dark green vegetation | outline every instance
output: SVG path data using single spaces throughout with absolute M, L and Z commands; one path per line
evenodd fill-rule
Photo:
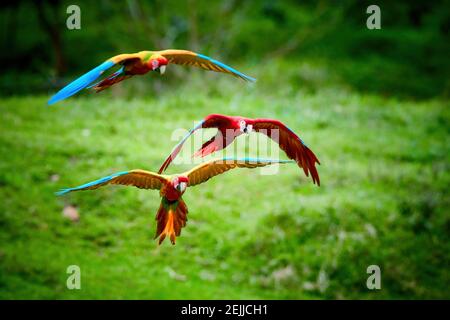
M 383 30 L 370 32 L 365 27 L 365 6 L 353 0 L 338 8 L 322 2 L 298 7 L 288 2 L 241 7 L 234 2 L 193 6 L 195 13 L 174 2 L 171 10 L 158 2 L 158 15 L 152 15 L 153 4 L 130 0 L 125 7 L 106 0 L 83 10 L 82 31 L 60 30 L 67 78 L 87 70 L 117 52 L 166 47 L 190 48 L 218 58 L 259 79 L 251 86 L 229 76 L 170 66 L 163 78 L 155 74 L 128 81 L 98 95 L 85 93 L 49 108 L 44 105 L 55 88 L 49 89 L 56 73 L 51 43 L 41 50 L 46 33 L 31 32 L 35 17 L 20 21 L 15 47 L 10 44 L 1 85 L 9 95 L 0 97 L 0 298 L 276 298 L 450 298 L 448 288 L 450 283 L 449 156 L 450 113 L 445 91 L 449 89 L 442 52 L 448 43 L 442 42 L 445 13 L 437 3 L 422 10 L 397 2 L 395 6 L 385 4 Z M 154 216 L 160 202 L 158 192 L 116 186 L 57 198 L 53 193 L 63 187 L 71 187 L 115 172 L 135 168 L 157 170 L 175 142 L 170 138 L 175 128 L 188 128 L 205 115 L 212 112 L 246 116 L 278 118 L 296 131 L 319 157 L 322 187 L 315 187 L 294 164 L 282 166 L 278 175 L 260 175 L 260 170 L 235 170 L 187 191 L 184 197 L 190 211 L 188 224 L 174 247 L 167 240 L 159 248 L 153 238 L 155 230 Z M 366 268 L 373 263 L 382 267 L 382 290 L 370 292 L 366 287 Z M 73 264 L 81 266 L 81 291 L 66 289 L 66 267 Z M 63 216 L 63 208 L 69 205 L 75 206 L 80 216 L 78 223 Z M 18 16 L 38 10 L 28 2 L 19 6 Z M 173 164 L 168 173 L 177 173 L 192 166 Z M 21 71 L 18 56 L 29 58 Z M 6 7 L 1 13 L 2 17 L 17 12 Z M 66 12 L 64 2 L 55 12 Z M 45 14 L 52 15 L 51 6 L 45 6 Z M 419 24 L 412 18 L 419 12 Z
M 425 1 L 421 2 L 377 0 L 382 12 L 382 30 L 370 30 L 366 29 L 366 9 L 373 1 L 349 0 L 336 2 L 332 1 L 276 1 L 196 1 L 162 0 L 96 1 L 78 0 L 81 11 L 81 30 L 67 30 L 66 25 L 66 8 L 72 1 L 29 1 L 5 4 L 0 14 L 1 31 L 0 41 L 5 47 L 0 52 L 2 71 L 0 78 L 1 91 L 8 94 L 23 93 L 33 94 L 64 83 L 60 77 L 67 80 L 86 71 L 118 53 L 170 48 L 185 48 L 218 58 L 226 62 L 245 61 L 245 65 L 265 64 L 275 58 L 284 60 L 287 64 L 298 59 L 321 58 L 350 86 L 359 90 L 403 97 L 429 98 L 437 95 L 449 97 L 450 49 L 450 13 L 448 0 Z M 176 79 L 184 79 L 184 74 L 180 71 Z

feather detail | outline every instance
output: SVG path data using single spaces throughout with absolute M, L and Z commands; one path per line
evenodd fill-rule
M 116 173 L 99 179 L 76 187 L 70 188 L 61 189 L 61 190 L 55 193 L 55 194 L 59 196 L 64 195 L 70 192 L 76 191 L 85 190 L 95 189 L 103 185 L 107 184 L 112 180 L 117 177 L 125 175 L 129 173 L 128 171 L 124 171 L 122 172 Z
M 155 237 L 155 239 L 159 237 L 158 244 L 161 244 L 166 237 L 168 236 L 172 244 L 174 245 L 176 241 L 176 237 L 181 236 L 181 229 L 186 226 L 188 210 L 186 205 L 182 198 L 174 202 L 170 202 L 167 198 L 163 197 L 161 203 L 161 204 L 156 216 L 157 226 Z
M 226 70 L 233 75 L 247 81 L 252 82 L 256 82 L 256 79 L 252 77 L 248 76 L 225 64 L 217 60 L 211 58 L 207 56 L 201 54 L 197 54 L 197 56 L 208 61 L 213 63 L 212 69 L 217 72 L 223 71 L 219 68 L 222 68 Z
M 182 147 L 185 142 L 197 129 L 201 128 L 205 121 L 206 120 L 202 120 L 187 133 L 183 138 L 172 150 L 170 155 L 169 155 L 161 166 L 158 172 L 160 174 L 166 170 L 167 168 L 176 157 L 179 153 L 181 151 Z
M 219 150 L 223 149 L 224 148 L 219 148 L 218 144 L 218 140 L 216 136 L 204 143 L 200 149 L 194 153 L 193 157 L 197 157 L 199 156 L 204 157 L 210 154 Z
M 169 182 L 167 176 L 161 175 L 148 171 L 138 169 L 134 169 L 134 170 L 119 172 L 85 184 L 72 188 L 63 189 L 56 193 L 58 195 L 63 195 L 73 191 L 88 190 L 92 190 L 109 184 L 116 185 L 134 186 L 138 188 L 145 189 L 160 189 L 165 184 Z
M 280 148 L 284 151 L 289 158 L 295 160 L 298 165 L 303 171 L 308 178 L 310 172 L 314 184 L 320 185 L 320 178 L 315 164 L 321 164 L 315 155 L 295 132 L 278 120 L 270 119 L 253 119 L 253 129 L 258 132 L 266 135 L 273 140 L 278 143 Z
M 126 75 L 124 71 L 124 70 L 123 66 L 121 69 L 114 73 L 110 76 L 95 84 L 89 87 L 90 88 L 94 89 L 96 93 L 97 93 L 106 89 L 117 83 L 122 81 L 131 77 L 131 75 Z
M 110 68 L 114 65 L 114 62 L 108 60 L 103 63 L 72 82 L 66 86 L 58 92 L 48 101 L 48 105 L 51 105 L 57 102 L 67 98 L 77 93 L 88 86 L 93 82 L 106 70 Z
M 211 71 L 225 73 L 229 74 L 242 79 L 246 81 L 255 82 L 256 80 L 255 78 L 248 76 L 225 64 L 219 61 L 204 55 L 193 52 L 186 50 L 169 49 L 160 51 L 156 53 L 168 59 L 170 63 L 187 66 L 192 66 L 200 68 Z
M 217 159 L 202 163 L 188 171 L 182 174 L 183 176 L 187 176 L 189 180 L 189 186 L 194 186 L 203 183 L 207 181 L 211 178 L 215 176 L 219 175 L 229 170 L 237 168 L 253 168 L 262 167 L 274 164 L 278 164 L 295 163 L 295 160 L 279 160 L 271 159 L 249 158 L 225 158 L 221 159 Z

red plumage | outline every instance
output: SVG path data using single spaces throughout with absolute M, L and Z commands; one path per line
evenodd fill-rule
M 155 239 L 159 237 L 158 243 L 161 244 L 164 239 L 168 236 L 172 244 L 175 244 L 176 237 L 180 236 L 182 228 L 186 226 L 188 210 L 186 205 L 181 196 L 177 201 L 171 202 L 164 198 L 162 200 L 156 216 L 157 226 L 156 230 Z
M 306 176 L 311 175 L 313 182 L 320 186 L 320 178 L 315 164 L 321 164 L 315 155 L 294 132 L 281 122 L 274 119 L 253 119 L 235 116 L 229 116 L 218 114 L 210 114 L 201 123 L 191 130 L 176 146 L 171 153 L 165 160 L 159 170 L 159 173 L 164 172 L 173 160 L 180 152 L 184 143 L 190 135 L 200 128 L 217 128 L 218 131 L 216 135 L 202 145 L 202 147 L 193 155 L 203 157 L 216 151 L 221 150 L 233 142 L 235 138 L 244 133 L 249 133 L 253 130 L 259 133 L 265 134 L 279 144 L 280 148 L 284 151 L 289 158 L 295 160 L 299 167 L 302 168 Z

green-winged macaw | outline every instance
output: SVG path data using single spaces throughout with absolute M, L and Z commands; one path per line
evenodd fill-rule
M 289 160 L 254 159 L 248 158 L 241 159 L 225 158 L 202 163 L 190 170 L 181 174 L 173 175 L 162 175 L 152 172 L 138 169 L 116 173 L 106 177 L 73 188 L 63 189 L 56 194 L 61 195 L 74 191 L 96 189 L 103 186 L 111 184 L 120 185 L 129 185 L 145 189 L 155 189 L 160 190 L 161 204 L 156 216 L 157 224 L 157 228 L 155 238 L 159 237 L 159 245 L 168 236 L 172 244 L 175 244 L 176 237 L 180 235 L 182 227 L 186 225 L 188 209 L 182 197 L 187 187 L 195 186 L 204 182 L 215 176 L 235 168 L 256 168 L 278 163 L 280 164 L 294 162 Z
M 66 86 L 53 96 L 47 103 L 50 105 L 73 95 L 87 87 L 92 88 L 97 92 L 101 91 L 121 81 L 136 75 L 143 75 L 150 71 L 158 71 L 162 74 L 164 73 L 167 65 L 171 63 L 175 64 L 193 66 L 212 71 L 226 73 L 242 79 L 246 81 L 254 82 L 256 79 L 248 76 L 216 60 L 201 54 L 185 50 L 168 49 L 160 51 L 143 51 L 132 54 L 124 54 L 116 55 L 72 82 Z M 103 72 L 111 68 L 116 65 L 121 65 L 120 69 L 98 83 L 91 84 L 98 79 Z
M 264 134 L 276 141 L 289 158 L 295 160 L 299 167 L 302 168 L 307 177 L 310 171 L 313 182 L 320 186 L 320 179 L 315 164 L 321 164 L 316 156 L 296 134 L 283 123 L 274 119 L 252 119 L 239 116 L 230 116 L 218 114 L 209 114 L 193 128 L 188 133 L 173 149 L 171 153 L 166 159 L 158 171 L 160 174 L 165 171 L 181 150 L 184 143 L 196 130 L 203 128 L 218 128 L 218 133 L 202 145 L 202 147 L 193 155 L 202 157 L 225 148 L 234 141 L 235 138 L 242 134 L 249 134 L 253 131 Z

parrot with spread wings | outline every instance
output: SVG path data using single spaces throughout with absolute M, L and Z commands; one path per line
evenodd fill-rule
M 280 121 L 272 119 L 253 119 L 236 116 L 229 116 L 218 114 L 210 114 L 192 128 L 174 148 L 171 153 L 166 159 L 158 171 L 160 174 L 164 172 L 179 153 L 186 140 L 197 130 L 203 128 L 218 128 L 217 134 L 207 141 L 202 146 L 194 155 L 203 157 L 207 155 L 225 148 L 234 141 L 234 139 L 243 134 L 249 134 L 253 131 L 265 134 L 279 144 L 280 148 L 284 151 L 289 158 L 294 160 L 307 176 L 311 175 L 313 182 L 320 186 L 320 179 L 315 164 L 321 164 L 315 155 L 295 133 Z
M 168 236 L 172 244 L 175 244 L 175 240 L 181 233 L 181 229 L 186 225 L 188 210 L 186 205 L 182 198 L 187 187 L 191 187 L 205 182 L 215 176 L 235 168 L 251 168 L 262 167 L 273 164 L 282 164 L 294 161 L 286 160 L 254 159 L 247 158 L 243 159 L 224 158 L 202 163 L 190 170 L 181 174 L 175 175 L 162 175 L 152 172 L 138 169 L 120 172 L 73 188 L 63 189 L 56 193 L 58 195 L 63 195 L 73 191 L 88 190 L 92 190 L 107 185 L 118 185 L 133 186 L 143 189 L 153 189 L 160 190 L 161 203 L 156 215 L 157 225 L 155 239 L 159 236 L 159 245 Z
M 241 79 L 252 82 L 257 80 L 240 72 L 231 67 L 226 65 L 221 62 L 201 54 L 185 50 L 168 49 L 160 51 L 143 51 L 132 54 L 123 54 L 117 55 L 107 60 L 100 65 L 83 75 L 66 86 L 53 96 L 47 103 L 50 105 L 67 98 L 86 88 L 93 88 L 97 93 L 119 82 L 129 78 L 135 75 L 142 75 L 151 71 L 155 71 L 164 74 L 167 65 L 170 64 L 193 66 L 212 71 L 226 73 Z M 99 82 L 91 84 L 96 80 L 107 70 L 117 65 L 120 66 L 119 70 L 113 73 Z

